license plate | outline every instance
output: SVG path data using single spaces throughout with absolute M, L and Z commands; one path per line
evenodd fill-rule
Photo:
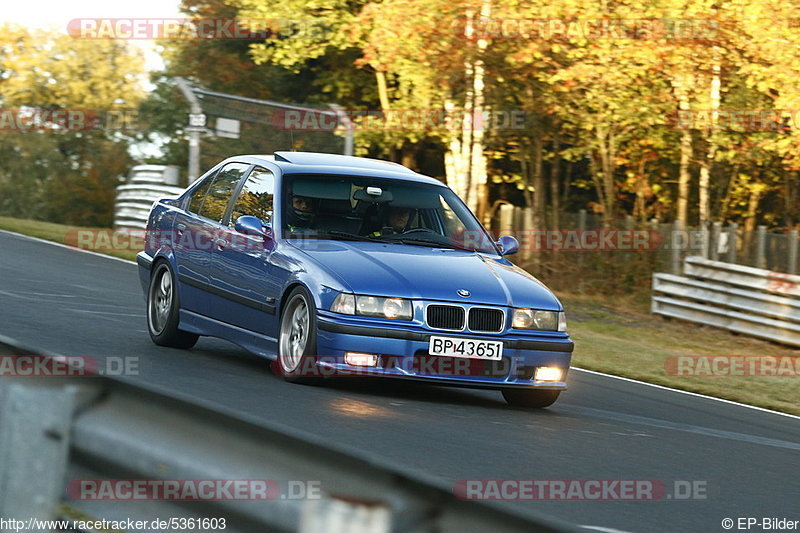
M 481 340 L 431 336 L 429 343 L 429 354 L 432 355 L 469 358 L 487 360 L 502 360 L 503 345 L 502 341 Z

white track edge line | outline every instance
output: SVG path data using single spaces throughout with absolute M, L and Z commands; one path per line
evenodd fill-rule
M 602 526 L 584 525 L 580 525 L 579 527 L 590 530 L 597 531 L 603 533 L 630 533 L 630 532 L 622 530 Z
M 601 372 L 585 369 L 578 367 L 570 367 L 570 371 L 574 370 L 629 382 L 683 394 L 747 408 L 795 419 L 800 421 L 800 416 L 742 403 L 722 398 L 715 397 L 702 394 L 664 386 L 615 375 L 608 374 Z

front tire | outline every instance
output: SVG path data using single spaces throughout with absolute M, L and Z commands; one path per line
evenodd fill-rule
M 147 302 L 147 313 L 148 331 L 153 342 L 157 345 L 185 349 L 189 349 L 195 345 L 200 336 L 178 329 L 180 304 L 174 276 L 167 262 L 162 261 L 156 264 L 152 272 Z
M 557 390 L 537 390 L 515 389 L 503 389 L 502 393 L 507 403 L 513 406 L 529 408 L 544 408 L 553 404 L 558 398 L 561 391 Z
M 281 315 L 278 348 L 278 355 L 276 364 L 278 372 L 287 382 L 307 384 L 317 384 L 321 382 L 321 377 L 309 377 L 317 372 L 316 358 L 317 338 L 316 308 L 310 295 L 303 287 L 297 287 L 288 295 Z

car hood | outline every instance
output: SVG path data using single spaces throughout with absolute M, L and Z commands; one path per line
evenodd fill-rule
M 561 311 L 561 305 L 552 292 L 530 274 L 503 258 L 466 251 L 406 245 L 366 242 L 306 240 L 292 241 L 293 245 L 315 261 L 319 266 L 344 281 L 354 293 L 493 305 L 524 307 Z M 470 291 L 470 296 L 466 298 L 459 296 L 458 290 Z

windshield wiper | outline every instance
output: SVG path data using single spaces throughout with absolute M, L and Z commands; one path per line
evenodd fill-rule
M 364 236 L 351 233 L 333 230 L 322 230 L 318 232 L 317 236 L 322 238 L 329 237 L 344 240 L 391 243 L 405 244 L 409 245 L 430 247 L 475 252 L 475 249 L 462 247 L 436 240 L 431 240 L 420 238 L 387 238 Z
M 365 236 L 344 232 L 333 230 L 322 230 L 318 232 L 318 237 L 334 237 L 343 240 L 363 241 L 378 242 L 376 241 L 385 242 L 381 240 L 373 237 Z
M 442 241 L 411 238 L 402 238 L 398 239 L 393 239 L 387 242 L 401 242 L 404 244 L 419 246 L 427 246 L 439 248 L 460 250 L 473 252 L 477 250 L 457 246 L 453 244 L 441 242 Z

